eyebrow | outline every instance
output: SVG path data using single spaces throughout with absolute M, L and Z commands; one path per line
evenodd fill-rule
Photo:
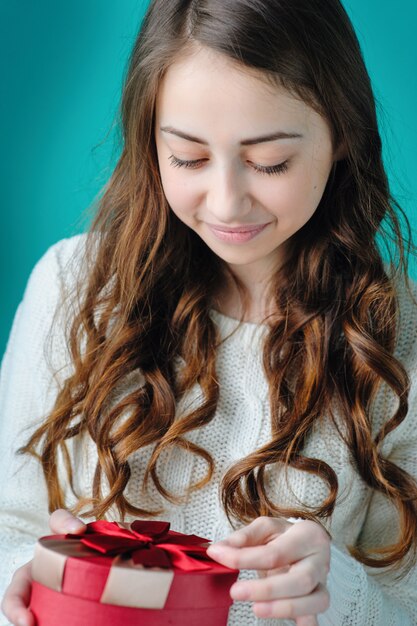
M 303 137 L 303 135 L 299 133 L 289 133 L 281 131 L 277 131 L 263 136 L 246 139 L 239 143 L 244 146 L 274 141 L 282 139 L 299 139 Z M 204 145 L 208 145 L 208 142 L 204 140 L 183 132 L 170 126 L 165 126 L 160 128 L 161 131 L 169 133 L 192 142 Z

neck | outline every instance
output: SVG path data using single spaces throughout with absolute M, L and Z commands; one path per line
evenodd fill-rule
M 214 308 L 223 314 L 236 319 L 242 319 L 247 322 L 260 323 L 269 315 L 273 312 L 271 300 L 268 296 L 268 291 L 267 286 L 263 283 L 251 283 L 250 288 L 245 284 L 244 285 L 246 292 L 246 300 L 242 301 L 241 295 L 234 281 L 230 279 L 214 299 Z

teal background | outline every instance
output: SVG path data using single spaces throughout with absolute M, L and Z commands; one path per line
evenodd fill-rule
M 60 239 L 85 230 L 89 220 L 88 208 L 109 176 L 116 162 L 119 149 L 115 119 L 126 60 L 148 2 L 144 0 L 73 0 L 70 4 L 48 0 L 20 0 L 0 0 L 0 195 L 0 356 L 3 352 L 13 317 L 33 265 L 50 245 Z M 417 3 L 413 0 L 404 0 L 398 5 L 382 0 L 346 0 L 345 5 L 357 30 L 380 107 L 380 120 L 386 160 L 393 189 L 415 228 L 417 224 L 417 135 L 416 104 L 417 99 L 416 46 Z M 417 262 L 411 264 L 411 275 L 417 277 Z

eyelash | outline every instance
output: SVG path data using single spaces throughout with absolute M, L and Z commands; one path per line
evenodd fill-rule
M 288 159 L 282 163 L 276 165 L 270 166 L 262 166 L 254 164 L 253 163 L 253 167 L 258 173 L 271 175 L 285 173 L 288 169 Z M 196 169 L 199 164 L 203 162 L 203 160 L 183 160 L 179 159 L 172 154 L 169 158 L 173 167 L 183 167 L 192 169 Z

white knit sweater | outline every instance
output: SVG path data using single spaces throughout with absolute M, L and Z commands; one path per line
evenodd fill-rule
M 1 370 L 0 405 L 0 597 L 4 591 L 14 570 L 31 558 L 36 537 L 49 533 L 46 488 L 39 464 L 32 459 L 17 457 L 15 451 L 26 439 L 34 424 L 47 414 L 54 402 L 58 381 L 63 380 L 70 370 L 67 349 L 58 323 L 51 345 L 44 343 L 63 290 L 73 284 L 78 252 L 83 248 L 85 236 L 78 236 L 58 243 L 47 252 L 33 270 L 22 302 L 18 309 Z M 310 439 L 305 453 L 329 462 L 337 474 L 340 487 L 338 502 L 328 526 L 332 536 L 332 557 L 328 585 L 331 596 L 331 607 L 319 620 L 320 626 L 409 626 L 417 624 L 417 568 L 400 581 L 387 571 L 367 569 L 348 554 L 346 547 L 359 539 L 367 545 L 385 544 L 394 536 L 397 523 L 396 514 L 381 496 L 372 493 L 359 477 L 351 463 L 348 452 L 328 421 L 324 421 Z M 211 423 L 190 434 L 189 438 L 210 452 L 215 460 L 216 468 L 213 480 L 202 490 L 194 492 L 183 506 L 175 506 L 164 501 L 165 513 L 159 518 L 170 521 L 174 530 L 201 535 L 214 540 L 226 537 L 231 531 L 219 500 L 219 482 L 226 469 L 269 439 L 270 422 L 267 384 L 263 373 L 260 341 L 267 331 L 265 326 L 246 322 L 218 348 L 217 373 L 220 384 L 220 397 L 216 414 Z M 417 414 L 416 383 L 411 390 L 409 417 L 384 441 L 383 453 L 417 477 Z M 296 504 L 295 496 L 307 504 L 320 502 L 327 492 L 322 482 L 316 478 L 294 470 L 290 471 L 290 489 L 276 468 L 270 468 L 267 476 L 269 493 L 277 502 Z M 159 465 L 163 483 L 175 492 L 182 493 L 191 480 L 195 482 L 205 474 L 204 461 L 178 449 Z M 417 312 L 405 291 L 400 288 L 401 322 L 396 353 L 410 373 L 412 381 L 416 381 L 417 347 Z M 75 469 L 75 487 L 83 494 L 89 493 L 96 461 L 96 452 L 93 443 L 86 438 L 72 443 L 71 452 Z M 133 503 L 150 506 L 163 502 L 154 488 L 148 500 L 141 492 L 142 478 L 151 450 L 149 446 L 131 457 L 132 476 L 128 486 L 128 497 Z M 229 626 L 274 626 L 290 623 L 282 620 L 260 620 L 253 615 L 250 603 L 235 603 L 230 610 Z M 379 427 L 392 406 L 392 399 L 383 398 L 381 393 L 375 406 L 375 430 Z M 212 317 L 225 338 L 237 326 L 236 321 L 212 310 Z M 193 403 L 198 404 L 200 391 L 197 385 L 177 411 L 188 410 Z M 140 383 L 140 374 L 132 374 L 126 381 L 126 391 Z M 243 571 L 241 577 L 249 578 L 257 575 L 253 572 Z M 50 371 L 60 369 L 56 379 Z M 74 501 L 68 490 L 68 505 Z M 1 626 L 8 622 L 0 618 Z

